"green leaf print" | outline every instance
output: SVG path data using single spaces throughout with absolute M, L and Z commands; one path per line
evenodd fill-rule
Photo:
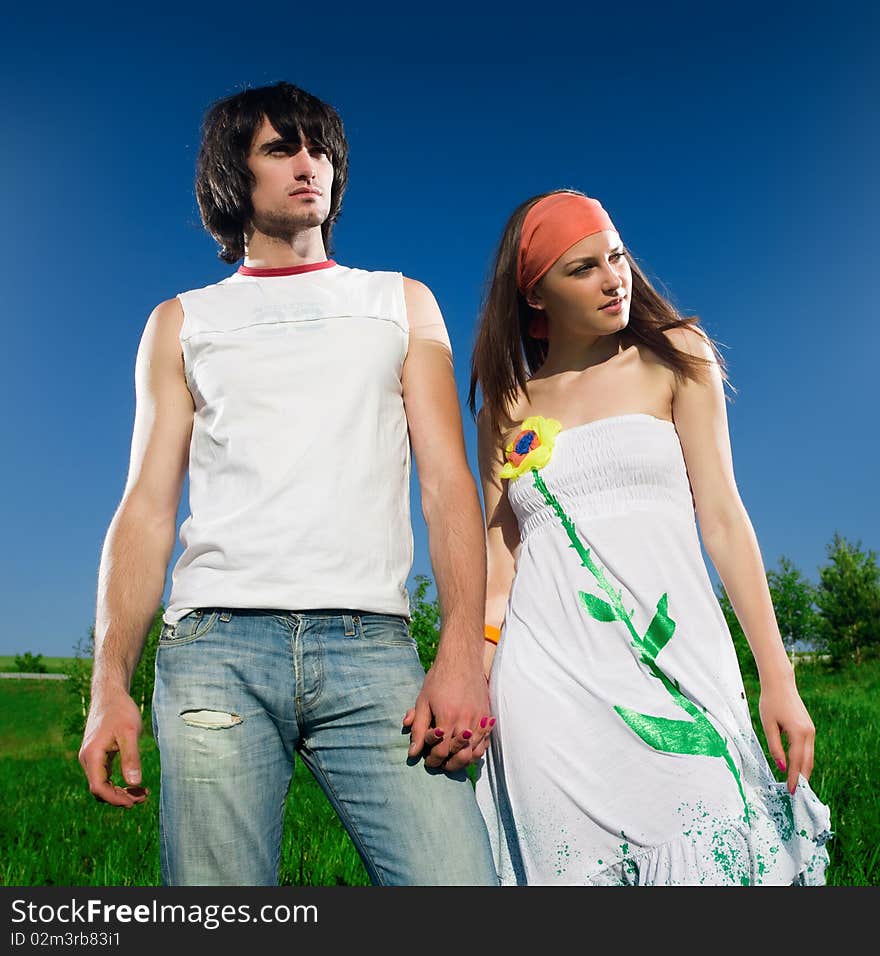
M 586 592 L 579 592 L 580 600 L 594 619 L 603 622 L 611 622 L 618 619 L 618 615 L 614 608 L 604 600 Z
M 722 756 L 724 751 L 724 743 L 717 733 L 713 733 L 704 725 L 693 722 L 646 715 L 621 706 L 613 706 L 615 710 L 639 737 L 656 750 L 671 753 L 712 756 Z
M 647 652 L 652 658 L 656 657 L 673 635 L 676 624 L 667 614 L 668 594 L 663 594 L 658 603 L 655 615 L 645 635 L 644 640 Z

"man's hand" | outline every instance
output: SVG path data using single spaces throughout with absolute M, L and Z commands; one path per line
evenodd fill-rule
M 121 689 L 93 697 L 79 755 L 79 759 L 89 783 L 89 790 L 98 801 L 128 808 L 145 801 L 149 791 L 141 786 L 141 766 L 138 745 L 142 724 L 140 712 L 131 697 Z M 113 763 L 118 752 L 122 771 L 127 787 L 112 784 Z
M 450 667 L 436 661 L 428 672 L 414 707 L 409 709 L 403 719 L 403 725 L 411 730 L 409 756 L 415 758 L 424 754 L 426 766 L 454 772 L 482 758 L 489 744 L 490 734 L 495 722 L 489 711 L 488 686 L 479 668 Z

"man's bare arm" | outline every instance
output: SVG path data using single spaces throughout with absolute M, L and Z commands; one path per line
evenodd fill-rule
M 488 744 L 489 725 L 488 690 L 482 671 L 483 622 L 486 572 L 485 542 L 482 515 L 476 483 L 468 466 L 451 352 L 442 316 L 432 293 L 421 283 L 405 279 L 407 310 L 410 323 L 410 346 L 403 374 L 404 400 L 421 491 L 422 509 L 429 535 L 429 549 L 442 614 L 441 635 L 436 656 L 414 710 L 406 716 L 412 730 L 412 755 L 419 754 L 432 723 L 446 732 L 443 740 L 433 746 L 425 764 L 457 770 L 481 756 Z
M 139 346 L 135 371 L 136 405 L 128 476 L 122 499 L 111 522 L 104 543 L 99 570 L 95 635 L 95 653 L 90 709 L 79 757 L 94 797 L 114 805 L 129 807 L 143 800 L 138 739 L 141 728 L 140 712 L 129 695 L 130 682 L 161 598 L 176 532 L 176 517 L 187 466 L 194 407 L 185 379 L 179 337 L 184 312 L 178 299 L 162 302 L 148 318 Z M 123 775 L 131 790 L 113 785 L 110 778 L 115 754 L 119 753 Z

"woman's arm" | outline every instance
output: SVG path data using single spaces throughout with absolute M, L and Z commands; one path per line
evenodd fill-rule
M 720 577 L 755 658 L 761 686 L 759 710 L 770 753 L 787 776 L 789 791 L 794 793 L 799 773 L 808 778 L 812 770 L 815 729 L 797 691 L 795 676 L 780 635 L 757 538 L 735 482 L 722 376 L 711 346 L 700 332 L 689 327 L 676 329 L 666 333 L 677 347 L 709 361 L 705 381 L 676 382 L 673 398 L 673 416 L 685 458 L 703 544 Z M 788 760 L 782 742 L 781 735 L 787 736 Z
M 504 462 L 497 434 L 492 432 L 486 412 L 482 409 L 477 418 L 478 444 L 478 462 L 485 514 L 487 565 L 486 605 L 484 623 L 500 629 L 502 627 L 508 598 L 515 571 L 515 566 L 519 543 L 519 528 L 507 498 L 505 482 L 497 476 Z M 496 646 L 487 639 L 484 643 L 484 673 L 488 679 Z

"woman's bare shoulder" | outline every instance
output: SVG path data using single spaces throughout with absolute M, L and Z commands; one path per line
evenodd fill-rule
M 715 359 L 715 354 L 708 336 L 700 326 L 692 323 L 683 323 L 664 331 L 664 335 L 673 347 L 692 356 L 709 360 Z
M 536 398 L 540 400 L 541 390 L 540 383 L 530 383 L 528 394 L 519 389 L 510 407 L 508 416 L 500 424 L 506 441 L 513 437 L 519 432 L 522 422 L 527 418 L 536 414 Z

